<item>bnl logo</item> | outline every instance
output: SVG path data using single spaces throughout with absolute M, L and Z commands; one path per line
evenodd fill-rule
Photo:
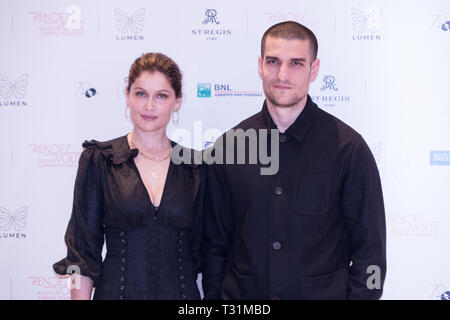
M 430 151 L 430 165 L 450 165 L 450 151 Z
M 212 97 L 211 96 L 211 84 L 209 83 L 198 83 L 197 86 L 197 97 L 202 98 Z
M 217 20 L 217 11 L 214 9 L 206 9 L 205 13 L 206 17 L 206 19 L 201 23 L 206 24 L 211 23 L 220 24 L 220 21 Z
M 325 75 L 323 79 L 324 84 L 322 88 L 319 90 L 323 91 L 328 89 L 331 90 L 337 91 L 338 89 L 335 85 L 335 78 L 336 77 L 332 76 Z

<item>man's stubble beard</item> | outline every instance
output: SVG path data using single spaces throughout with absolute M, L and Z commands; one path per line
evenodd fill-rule
M 289 108 L 297 106 L 306 96 L 307 95 L 301 96 L 303 97 L 298 96 L 294 96 L 289 102 L 285 103 L 279 103 L 273 95 L 269 90 L 264 90 L 265 95 L 267 100 L 275 107 L 284 108 Z

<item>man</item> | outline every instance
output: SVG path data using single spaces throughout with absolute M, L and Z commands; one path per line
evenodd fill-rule
M 232 130 L 267 130 L 269 135 L 279 135 L 279 145 L 267 144 L 273 155 L 278 156 L 279 168 L 274 175 L 261 175 L 262 162 L 256 164 L 216 163 L 208 166 L 204 224 L 204 249 L 203 286 L 206 299 L 378 299 L 381 295 L 386 270 L 385 217 L 380 178 L 373 155 L 361 136 L 340 120 L 318 108 L 308 95 L 309 86 L 318 74 L 320 62 L 317 58 L 317 40 L 313 33 L 301 24 L 289 21 L 277 24 L 267 30 L 261 41 L 261 55 L 258 62 L 266 100 L 260 112 L 245 120 Z M 223 159 L 227 159 L 227 153 L 239 151 L 227 139 Z M 251 141 L 245 144 L 245 151 L 251 151 Z M 213 148 L 217 154 L 220 145 L 216 144 Z M 258 137 L 258 146 L 265 146 L 261 141 Z

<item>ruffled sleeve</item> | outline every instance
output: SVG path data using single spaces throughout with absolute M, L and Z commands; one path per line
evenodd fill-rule
M 104 240 L 104 229 L 102 223 L 103 216 L 102 207 L 101 177 L 102 167 L 102 154 L 98 148 L 96 141 L 84 142 L 83 145 L 84 149 L 80 157 L 78 169 L 75 184 L 72 214 L 68 224 L 65 236 L 65 240 L 67 247 L 67 256 L 63 259 L 53 265 L 55 272 L 61 275 L 66 275 L 74 270 L 79 268 L 81 275 L 86 276 L 92 279 L 95 287 L 100 279 L 102 263 L 102 251 Z

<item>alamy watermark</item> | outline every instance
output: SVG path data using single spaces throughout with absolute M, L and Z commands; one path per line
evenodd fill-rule
M 261 165 L 260 172 L 261 175 L 275 175 L 279 169 L 279 145 L 280 141 L 278 129 L 255 129 L 251 128 L 244 131 L 243 129 L 230 129 L 225 134 L 218 137 L 213 146 L 202 151 L 188 149 L 179 144 L 174 147 L 171 158 L 174 164 L 198 164 L 205 163 L 209 165 L 214 164 L 240 164 Z M 182 132 L 182 136 L 188 136 L 185 140 L 190 141 L 190 134 L 187 130 Z
M 367 267 L 366 273 L 371 275 L 367 278 L 366 285 L 369 290 L 377 289 L 381 289 L 381 270 L 379 266 L 377 265 L 371 265 Z
M 67 281 L 66 285 L 70 290 L 75 289 L 80 289 L 81 287 L 81 271 L 79 266 L 75 265 L 71 265 L 67 267 L 66 274 L 70 275 Z

